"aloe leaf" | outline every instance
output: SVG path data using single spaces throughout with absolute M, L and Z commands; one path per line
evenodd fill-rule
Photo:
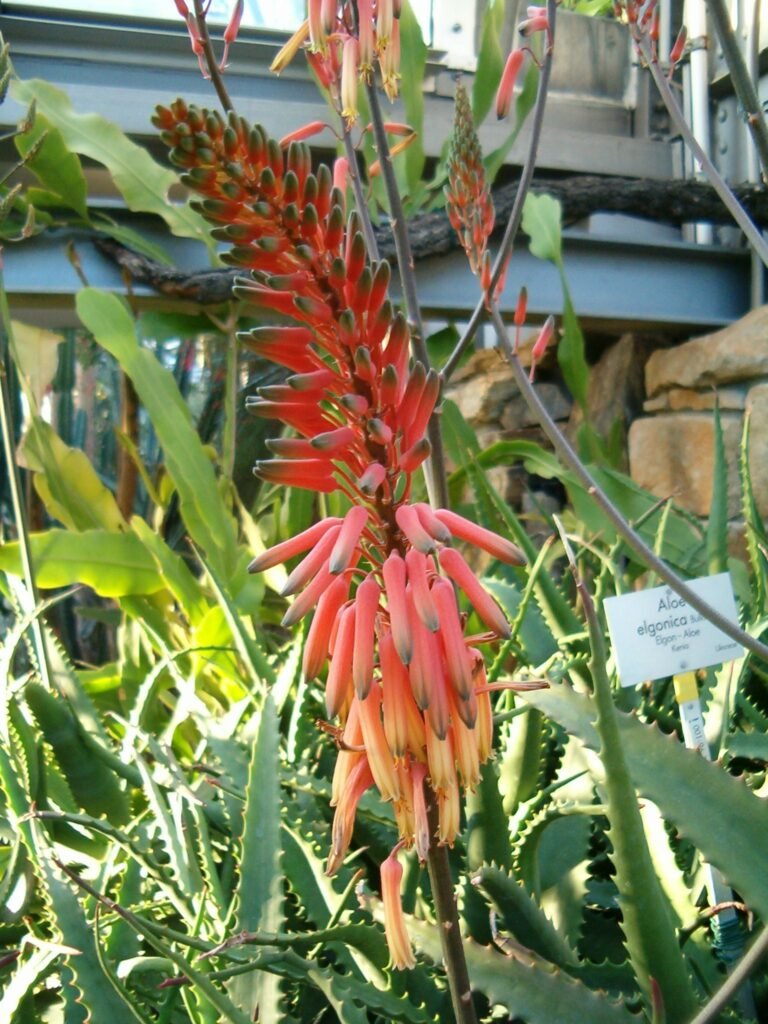
M 243 820 L 243 829 L 240 847 L 238 881 L 235 897 L 235 929 L 247 932 L 276 932 L 281 930 L 283 915 L 283 894 L 281 873 L 279 724 L 272 696 L 267 694 L 259 717 L 257 731 L 253 741 Z M 256 1011 L 265 1019 L 277 1020 L 279 993 L 276 980 L 261 971 L 251 975 L 233 979 L 229 986 L 229 992 L 236 1005 L 253 1017 Z
M 87 530 L 79 533 L 54 529 L 46 532 L 30 535 L 30 542 L 37 583 L 42 589 L 53 589 L 79 583 L 85 583 L 101 596 L 118 598 L 127 595 L 153 594 L 164 588 L 164 582 L 150 556 L 136 535 L 100 530 Z M 19 577 L 23 575 L 18 541 L 0 545 L 0 570 Z
M 620 1004 L 612 1001 L 602 993 L 593 992 L 583 984 L 532 953 L 517 950 L 514 956 L 505 956 L 492 949 L 479 946 L 471 940 L 465 940 L 464 949 L 472 985 L 486 996 L 492 1004 L 506 1007 L 510 1014 L 531 1024 L 592 1024 L 637 1024 L 637 1017 Z M 441 959 L 440 940 L 435 927 L 409 916 L 408 930 L 417 947 L 437 962 Z
M 491 109 L 504 67 L 504 56 L 501 49 L 500 40 L 504 20 L 505 4 L 504 0 L 492 0 L 486 6 L 482 19 L 480 43 L 477 59 L 477 69 L 472 88 L 472 116 L 476 125 L 480 125 Z
M 0 1000 L 0 1019 L 7 1022 L 13 1021 L 15 1015 L 24 1000 L 38 980 L 58 957 L 59 953 L 57 949 L 46 946 L 40 949 L 33 949 L 32 954 L 19 960 L 15 969 L 10 977 L 6 980 Z
M 599 625 L 592 600 L 585 586 L 579 582 L 579 589 L 584 602 L 591 643 L 591 669 L 594 689 L 595 727 L 600 743 L 599 753 L 605 772 L 602 788 L 605 794 L 610 829 L 608 834 L 613 848 L 611 858 L 616 870 L 616 883 L 622 915 L 622 927 L 633 968 L 646 998 L 652 1003 L 654 986 L 658 986 L 668 1014 L 672 1020 L 687 1020 L 695 1010 L 695 1001 L 685 962 L 678 943 L 671 912 L 652 863 L 644 831 L 635 790 L 622 743 L 606 665 L 607 658 L 604 637 Z
M 38 417 L 34 417 L 25 436 L 21 450 L 28 467 L 36 472 L 35 486 L 51 516 L 72 530 L 102 529 L 117 531 L 126 530 L 126 524 L 113 495 L 102 483 L 92 464 L 83 451 L 66 445 L 49 424 Z
M 376 988 L 349 976 L 343 976 L 329 969 L 316 967 L 308 972 L 308 976 L 323 993 L 339 1016 L 340 1024 L 365 1024 L 370 1019 L 367 1010 L 378 1012 L 384 1020 L 399 1022 L 399 1024 L 427 1024 L 429 1018 L 423 1009 L 415 1006 L 406 998 L 395 992 Z
M 749 410 L 744 419 L 744 427 L 741 440 L 739 456 L 739 470 L 740 474 L 742 515 L 745 522 L 745 536 L 752 577 L 753 600 L 755 608 L 761 611 L 766 608 L 768 589 L 767 562 L 766 547 L 768 546 L 764 524 L 759 514 L 754 496 L 749 454 L 750 450 L 750 415 Z
M 91 158 L 107 168 L 130 209 L 136 212 L 152 213 L 163 219 L 173 234 L 198 240 L 213 254 L 214 244 L 205 221 L 187 205 L 179 206 L 168 201 L 169 190 L 178 182 L 176 174 L 154 161 L 144 149 L 134 143 L 112 122 L 96 114 L 79 114 L 74 111 L 66 93 L 47 82 L 36 80 L 14 81 L 11 92 L 19 102 L 28 104 L 35 100 L 38 111 L 56 127 L 68 148 L 78 154 Z
M 728 503 L 728 472 L 724 440 L 719 407 L 716 403 L 713 414 L 714 430 L 714 462 L 710 511 L 706 532 L 706 545 L 709 574 L 715 574 L 727 571 L 728 566 L 727 533 Z
M 66 702 L 43 688 L 40 684 L 32 682 L 25 687 L 24 696 L 44 739 L 50 746 L 69 787 L 79 806 L 88 813 L 95 816 L 106 815 L 114 824 L 123 824 L 129 820 L 131 814 L 129 801 L 116 776 L 105 769 L 105 765 L 83 741 L 80 731 Z
M 617 711 L 616 718 L 622 748 L 631 777 L 640 794 L 656 803 L 666 819 L 698 848 L 705 860 L 719 868 L 730 884 L 740 892 L 745 902 L 761 915 L 768 915 L 768 882 L 763 866 L 768 850 L 768 804 L 753 794 L 744 783 L 734 778 L 716 764 L 707 761 L 694 751 L 688 750 L 675 738 L 643 724 L 634 717 Z M 554 684 L 547 690 L 526 692 L 524 700 L 542 710 L 592 750 L 599 750 L 600 742 L 594 726 L 596 711 L 594 700 L 561 684 Z
M 234 573 L 236 551 L 234 522 L 220 495 L 213 466 L 192 424 L 189 412 L 170 372 L 162 366 L 151 352 L 139 346 L 133 320 L 125 305 L 115 296 L 87 288 L 76 296 L 77 315 L 103 348 L 115 357 L 132 381 L 142 403 L 149 415 L 164 453 L 165 463 L 179 496 L 182 515 L 191 537 L 204 552 L 216 570 L 226 579 Z
M 40 823 L 30 819 L 25 830 L 34 853 L 38 872 L 45 886 L 53 917 L 54 927 L 61 942 L 79 954 L 67 956 L 66 961 L 78 994 L 77 1001 L 84 1009 L 84 1022 L 121 1021 L 129 1019 L 131 1011 L 125 1000 L 118 994 L 99 963 L 93 927 L 86 917 L 84 909 L 67 882 L 62 879 L 51 858 L 52 852 Z
M 142 779 L 142 783 L 152 815 L 152 820 L 158 831 L 169 859 L 170 870 L 181 892 L 191 900 L 197 893 L 199 888 L 191 870 L 189 850 L 185 841 L 186 831 L 181 829 L 179 819 L 180 809 L 178 803 L 172 810 L 167 801 L 166 796 L 158 785 L 144 759 L 135 752 L 134 758 Z M 178 794 L 167 794 L 169 799 Z
M 524 946 L 556 965 L 567 969 L 576 963 L 576 955 L 558 933 L 548 918 L 519 881 L 506 872 L 492 865 L 485 865 L 474 875 L 473 882 L 483 890 L 498 909 L 508 931 Z

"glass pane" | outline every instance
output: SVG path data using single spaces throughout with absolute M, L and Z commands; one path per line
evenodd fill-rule
M 16 8 L 91 14 L 159 20 L 178 21 L 179 16 L 172 0 L 24 0 L 18 3 L 8 2 L 3 5 L 9 11 Z M 251 28 L 265 28 L 290 31 L 294 31 L 306 16 L 306 0 L 245 0 L 245 4 L 242 25 Z M 208 17 L 211 24 L 227 24 L 232 10 L 234 0 L 212 0 Z M 431 0 L 412 0 L 412 6 L 421 25 L 426 40 L 430 40 L 430 28 Z

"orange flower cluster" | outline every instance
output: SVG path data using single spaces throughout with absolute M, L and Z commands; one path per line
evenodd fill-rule
M 329 517 L 257 557 L 250 568 L 257 572 L 302 554 L 286 581 L 283 594 L 294 598 L 282 622 L 290 627 L 312 612 L 302 665 L 307 679 L 327 671 L 325 688 L 328 717 L 337 719 L 340 751 L 333 780 L 334 819 L 328 870 L 334 872 L 347 853 L 359 798 L 372 785 L 392 803 L 403 842 L 425 859 L 435 838 L 428 822 L 427 803 L 430 790 L 438 808 L 437 841 L 452 844 L 460 826 L 460 788 L 473 788 L 492 745 L 492 713 L 479 644 L 510 634 L 506 619 L 453 544 L 464 540 L 507 562 L 522 565 L 523 555 L 512 543 L 450 511 L 411 501 L 412 475 L 431 451 L 424 433 L 439 397 L 439 376 L 409 359 L 409 328 L 388 300 L 389 265 L 369 261 L 357 216 L 345 217 L 343 196 L 326 167 L 312 174 L 307 146 L 294 142 L 286 150 L 233 115 L 227 120 L 179 102 L 158 111 L 155 119 L 190 185 L 204 195 L 199 209 L 217 225 L 215 234 L 234 243 L 226 259 L 251 270 L 235 288 L 241 297 L 291 323 L 257 328 L 242 336 L 246 346 L 292 372 L 284 384 L 262 388 L 250 407 L 255 414 L 282 421 L 297 434 L 269 442 L 274 458 L 257 463 L 256 471 L 264 480 L 326 492 L 341 490 L 351 503 L 344 517 Z M 463 592 L 487 631 L 473 637 L 465 634 L 466 617 L 457 603 L 457 589 Z M 398 944 L 392 951 L 395 965 L 406 966 L 411 955 Z M 388 935 L 403 934 L 389 913 Z
M 398 94 L 400 55 L 400 0 L 359 0 L 354 4 L 346 0 L 308 0 L 308 18 L 280 51 L 270 68 L 278 74 L 287 66 L 301 47 L 306 45 L 308 60 L 322 86 L 329 90 L 336 106 L 349 125 L 354 122 L 358 116 L 357 93 L 359 80 L 370 82 L 377 62 L 383 88 L 391 102 Z

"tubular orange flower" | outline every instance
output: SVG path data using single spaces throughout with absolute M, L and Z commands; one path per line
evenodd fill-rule
M 368 694 L 373 681 L 374 661 L 375 620 L 378 610 L 381 590 L 373 575 L 368 575 L 358 587 L 356 597 L 356 606 L 355 633 L 352 666 L 354 686 L 359 699 L 364 700 Z
M 507 58 L 498 89 L 496 99 L 496 115 L 499 120 L 505 118 L 509 112 L 515 83 L 525 58 L 525 51 L 521 49 L 513 49 Z
M 397 847 L 382 864 L 380 869 L 382 896 L 385 920 L 385 932 L 390 953 L 392 966 L 397 969 L 408 969 L 416 966 L 409 938 L 402 908 L 400 892 L 403 870 L 397 858 Z

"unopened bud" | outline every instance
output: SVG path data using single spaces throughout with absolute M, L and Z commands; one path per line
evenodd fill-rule
M 510 109 L 514 86 L 525 57 L 525 50 L 518 48 L 511 51 L 507 59 L 502 75 L 496 97 L 496 113 L 498 120 L 506 117 Z

